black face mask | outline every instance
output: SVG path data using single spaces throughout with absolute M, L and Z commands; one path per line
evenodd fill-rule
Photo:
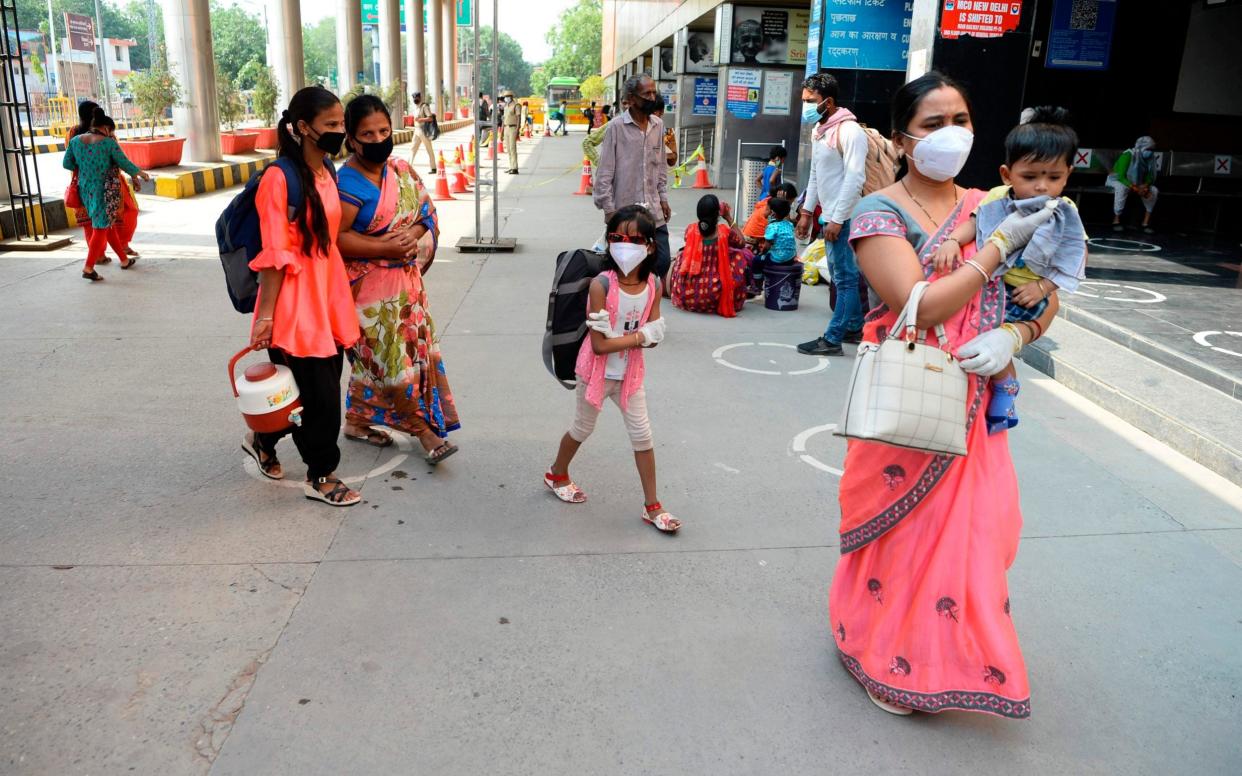
M 635 106 L 639 111 L 645 115 L 650 115 L 656 111 L 659 105 L 659 101 L 655 99 L 639 98 Z
M 393 150 L 394 142 L 391 136 L 381 141 L 372 143 L 366 143 L 356 140 L 354 141 L 360 156 L 368 162 L 375 164 L 381 164 L 388 160 Z
M 316 146 L 322 151 L 330 155 L 335 156 L 339 153 L 344 143 L 347 134 L 343 132 L 323 132 L 315 140 Z

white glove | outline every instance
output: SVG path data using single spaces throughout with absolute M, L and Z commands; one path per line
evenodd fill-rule
M 588 314 L 586 324 L 589 329 L 599 332 L 608 338 L 615 338 L 618 336 L 614 331 L 612 327 L 609 313 L 605 309 L 600 311 Z
M 957 355 L 963 370 L 983 376 L 988 377 L 999 373 L 1010 363 L 1014 354 L 1015 342 L 1013 335 L 1007 330 L 998 328 L 984 333 L 974 338 L 959 348 Z
M 656 345 L 662 342 L 666 333 L 666 325 L 665 321 L 662 317 L 653 321 L 650 321 L 642 326 L 639 331 L 643 339 L 643 346 L 648 347 Z
M 1043 208 L 1029 215 L 1025 215 L 1015 212 L 1006 217 L 997 227 L 988 240 L 995 243 L 1002 253 L 1002 262 L 1013 252 L 1026 246 L 1038 228 L 1052 218 L 1061 200 L 1057 197 L 1050 198 Z

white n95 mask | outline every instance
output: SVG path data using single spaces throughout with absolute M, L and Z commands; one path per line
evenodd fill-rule
M 962 126 L 951 125 L 936 130 L 921 138 L 902 132 L 917 143 L 911 155 L 914 163 L 920 173 L 933 180 L 946 181 L 956 177 L 961 171 L 970 153 L 973 143 L 973 134 Z
M 636 269 L 648 256 L 648 250 L 646 245 L 639 245 L 631 243 L 618 242 L 609 244 L 610 254 L 624 275 L 628 275 Z

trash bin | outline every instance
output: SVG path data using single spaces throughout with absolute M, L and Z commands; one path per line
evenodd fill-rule
M 747 156 L 739 159 L 739 167 L 735 206 L 735 216 L 740 223 L 744 224 L 760 199 L 761 189 L 757 182 L 767 164 L 767 158 Z
M 787 263 L 766 265 L 764 270 L 765 292 L 765 307 L 770 310 L 789 311 L 797 309 L 800 296 L 803 264 L 797 261 L 792 261 Z

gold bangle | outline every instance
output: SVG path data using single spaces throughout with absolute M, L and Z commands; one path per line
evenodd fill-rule
M 978 272 L 983 277 L 985 285 L 990 282 L 991 276 L 982 265 L 973 259 L 966 259 L 963 263 L 964 266 L 969 266 Z
M 1042 284 L 1042 279 L 1038 279 L 1036 282 L 1045 299 L 1049 294 L 1045 289 Z
M 1014 324 L 1010 323 L 1005 323 L 1001 327 L 1009 332 L 1011 336 L 1015 338 L 1015 345 L 1013 353 L 1016 354 L 1020 352 L 1025 343 L 1025 342 L 1020 332 Z

